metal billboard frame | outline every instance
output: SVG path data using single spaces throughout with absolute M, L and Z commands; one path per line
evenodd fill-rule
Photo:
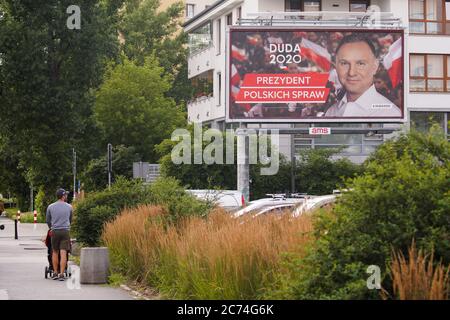
M 406 80 L 405 53 L 405 28 L 401 27 L 397 28 L 375 28 L 377 29 L 359 28 L 351 29 L 347 26 L 343 27 L 336 26 L 336 27 L 298 26 L 293 25 L 291 26 L 228 26 L 226 30 L 226 50 L 225 81 L 226 85 L 225 96 L 225 123 L 259 124 L 274 124 L 315 123 L 353 123 L 378 123 L 403 124 L 407 122 L 406 101 L 406 97 L 405 86 L 403 89 L 403 96 L 401 109 L 402 115 L 400 118 L 384 117 L 360 118 L 362 117 L 328 118 L 311 118 L 297 119 L 293 118 L 285 119 L 263 119 L 259 118 L 249 119 L 242 118 L 238 119 L 231 119 L 229 113 L 230 109 L 231 63 L 231 33 L 234 31 L 256 31 L 267 32 L 272 30 L 279 31 L 309 31 L 334 32 L 338 31 L 345 32 L 384 33 L 401 33 L 402 37 L 402 52 L 403 80 Z

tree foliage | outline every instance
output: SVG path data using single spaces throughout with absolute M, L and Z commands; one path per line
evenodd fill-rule
M 366 283 L 368 266 L 375 265 L 381 268 L 383 279 L 382 287 L 392 293 L 388 267 L 392 249 L 400 250 L 406 254 L 408 247 L 414 238 L 418 247 L 430 252 L 434 249 L 436 261 L 442 260 L 445 266 L 450 263 L 450 144 L 442 133 L 434 130 L 428 134 L 421 134 L 413 132 L 383 144 L 367 161 L 365 174 L 348 182 L 348 187 L 351 191 L 343 195 L 331 215 L 327 214 L 320 215 L 316 227 L 316 241 L 307 258 L 293 263 L 291 267 L 294 275 L 289 280 L 289 290 L 285 291 L 287 297 L 293 298 L 350 299 L 380 298 L 378 290 L 368 290 Z
M 97 92 L 94 112 L 96 121 L 103 134 L 104 144 L 109 143 L 117 145 L 133 146 L 141 156 L 143 160 L 152 162 L 157 160 L 154 150 L 154 146 L 160 143 L 164 139 L 170 136 L 173 130 L 184 123 L 184 114 L 171 98 L 165 96 L 170 87 L 169 80 L 163 74 L 163 70 L 158 64 L 158 60 L 153 57 L 147 58 L 145 64 L 140 66 L 123 56 L 123 63 L 111 66 L 109 71 L 105 77 L 105 81 Z
M 177 104 L 187 101 L 191 94 L 191 86 L 187 76 L 187 51 L 186 42 L 187 38 L 186 34 L 182 32 L 181 23 L 183 18 L 184 8 L 183 2 L 176 2 L 171 5 L 165 10 L 159 10 L 161 2 L 158 0 L 132 0 L 126 2 L 119 25 L 119 30 L 123 40 L 122 49 L 124 53 L 129 59 L 134 61 L 139 65 L 143 65 L 148 56 L 155 55 L 159 61 L 164 70 L 164 74 L 171 76 L 170 80 L 172 85 L 168 93 L 170 97 L 174 98 Z
M 101 190 L 107 187 L 108 183 L 107 159 L 106 150 L 105 155 L 95 159 L 92 159 L 88 164 L 85 170 L 83 171 L 81 179 L 83 183 L 84 190 L 88 192 Z M 133 177 L 133 162 L 137 162 L 142 160 L 139 154 L 136 152 L 134 147 L 126 147 L 122 145 L 117 146 L 113 146 L 113 154 L 112 167 L 113 169 L 112 182 L 114 182 L 116 177 L 121 176 L 129 179 Z
M 65 9 L 74 2 L 66 0 L 21 0 L 17 1 L 1 0 L 2 16 L 0 23 L 0 53 L 1 57 L 0 72 L 0 113 L 1 117 L 0 134 L 2 140 L 7 142 L 0 159 L 11 158 L 6 167 L 15 175 L 11 184 L 15 184 L 22 179 L 36 187 L 44 185 L 49 194 L 69 181 L 68 176 L 71 172 L 71 158 L 73 146 L 77 149 L 81 166 L 95 149 L 96 134 L 92 119 L 92 100 L 91 89 L 96 87 L 101 82 L 105 60 L 114 57 L 117 52 L 117 34 L 112 22 L 114 18 L 114 5 L 107 1 L 98 2 L 87 0 L 81 0 L 77 2 L 81 9 L 81 30 L 69 30 L 66 25 L 68 15 Z
M 332 159 L 337 150 L 309 150 L 302 153 L 301 159 L 295 163 L 294 173 L 296 184 L 296 191 L 311 194 L 329 194 L 341 184 L 347 178 L 353 177 L 361 173 L 363 167 L 352 163 L 346 159 Z M 224 189 L 235 190 L 237 186 L 237 146 L 235 137 L 234 146 L 234 164 L 194 164 L 191 156 L 191 164 L 174 164 L 171 157 L 172 150 L 179 142 L 166 139 L 155 148 L 160 156 L 161 171 L 163 175 L 177 178 L 182 184 L 194 189 Z M 280 153 L 279 171 L 274 175 L 261 175 L 262 164 L 250 164 L 250 198 L 253 200 L 265 197 L 269 193 L 287 193 L 291 191 L 291 164 Z M 194 131 L 192 126 L 187 128 L 191 136 L 191 155 L 194 155 Z M 226 149 L 227 133 L 223 132 L 223 147 L 224 163 L 226 158 Z M 202 145 L 202 152 L 212 142 L 203 140 Z

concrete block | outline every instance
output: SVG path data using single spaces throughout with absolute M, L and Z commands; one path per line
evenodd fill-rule
M 109 255 L 107 247 L 95 247 L 89 248 L 81 248 L 80 267 L 80 284 L 102 284 L 106 283 L 109 273 Z

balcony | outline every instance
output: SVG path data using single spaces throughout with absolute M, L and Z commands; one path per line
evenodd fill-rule
M 208 95 L 210 96 L 205 96 L 194 99 L 188 102 L 187 106 L 188 114 L 188 122 L 206 122 L 218 118 L 214 111 L 216 109 L 213 95 Z
M 241 19 L 239 24 L 247 26 L 309 26 L 332 27 L 359 27 L 382 28 L 399 28 L 403 26 L 402 19 L 395 16 L 392 12 L 377 11 L 362 12 L 334 11 L 302 12 L 289 12 L 285 11 L 275 12 L 266 12 L 248 13 L 246 19 Z
M 214 69 L 215 54 L 215 50 L 213 44 L 209 45 L 209 46 L 189 55 L 188 60 L 188 78 L 192 78 L 200 74 L 210 70 Z

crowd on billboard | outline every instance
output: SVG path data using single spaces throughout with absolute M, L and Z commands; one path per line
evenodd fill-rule
M 257 31 L 236 29 L 231 31 L 230 78 L 230 100 L 229 119 L 277 119 L 350 118 L 401 118 L 403 107 L 403 35 L 401 31 L 333 31 L 273 30 Z M 328 80 L 325 86 L 329 91 L 326 101 L 309 103 L 302 101 L 272 101 L 253 99 L 242 101 L 242 88 L 247 91 L 244 81 L 249 74 L 273 75 L 278 74 L 294 75 L 311 74 L 327 74 Z M 258 93 L 268 95 L 266 87 L 263 92 Z

